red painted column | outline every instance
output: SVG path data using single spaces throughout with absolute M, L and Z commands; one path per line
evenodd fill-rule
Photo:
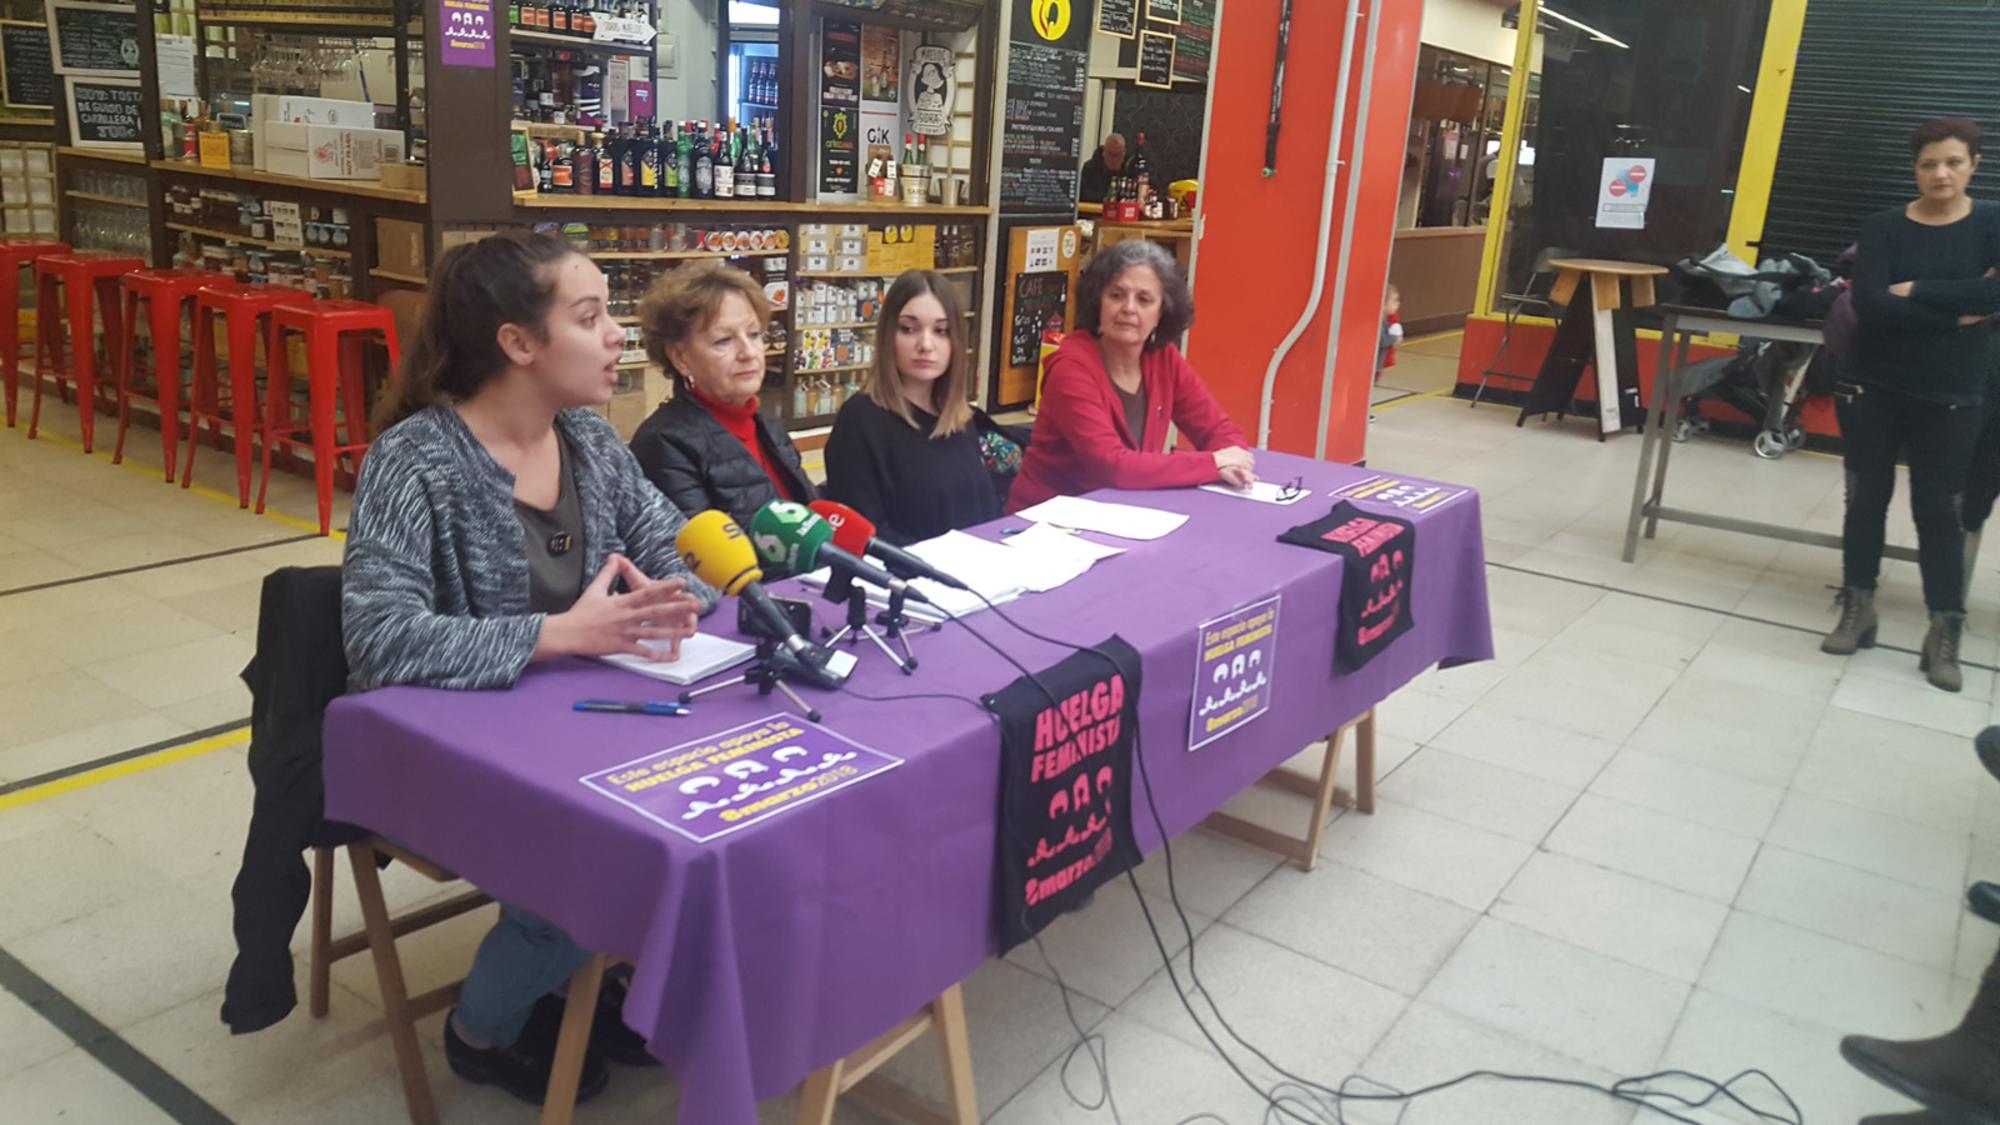
M 1207 161 L 1200 199 L 1203 226 L 1196 272 L 1197 319 L 1190 334 L 1189 357 L 1220 401 L 1246 431 L 1255 431 L 1267 365 L 1310 297 L 1347 2 L 1343 0 L 1294 0 L 1277 171 L 1271 178 L 1261 175 L 1281 0 L 1229 0 L 1218 30 Z M 1350 462 L 1364 457 L 1367 406 L 1392 241 L 1416 64 L 1421 5 L 1393 0 L 1364 0 L 1350 82 L 1348 112 L 1322 301 L 1312 321 L 1280 367 L 1274 387 L 1270 448 L 1309 455 L 1314 451 L 1331 324 L 1340 326 L 1333 396 L 1328 408 L 1328 458 Z M 1337 310 L 1333 299 L 1348 191 L 1358 192 L 1344 297 Z M 1349 176 L 1364 100 L 1369 123 L 1358 176 Z M 1379 18 L 1373 74 L 1366 74 L 1368 21 Z M 1363 99 L 1364 75 L 1373 95 Z

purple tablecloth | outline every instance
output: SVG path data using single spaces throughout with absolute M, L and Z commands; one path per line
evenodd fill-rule
M 905 760 L 904 765 L 705 844 L 695 844 L 583 787 L 580 776 L 789 708 L 744 688 L 703 699 L 693 719 L 572 713 L 577 698 L 668 698 L 667 687 L 591 661 L 536 666 L 509 692 L 461 692 L 393 687 L 337 701 L 326 721 L 326 813 L 403 841 L 495 896 L 559 923 L 582 945 L 637 961 L 626 1017 L 677 1074 L 684 1125 L 748 1125 L 758 1100 L 782 1095 L 811 1071 L 845 1056 L 975 969 L 993 950 L 998 731 L 988 717 L 962 701 L 931 699 L 879 704 L 806 688 L 830 729 Z M 1327 513 L 1326 491 L 1376 474 L 1367 470 L 1265 453 L 1258 466 L 1268 480 L 1300 475 L 1319 495 L 1283 508 L 1196 490 L 1095 494 L 1185 513 L 1192 519 L 1165 539 L 1136 544 L 1065 587 L 1005 607 L 1023 625 L 1081 644 L 1119 633 L 1143 655 L 1142 746 L 1168 831 L 1184 832 L 1271 769 L 1433 666 L 1491 658 L 1478 497 L 1467 495 L 1413 518 L 1419 535 L 1413 630 L 1357 674 L 1332 673 L 1338 556 L 1274 542 L 1279 532 Z M 1283 594 L 1271 710 L 1245 728 L 1188 753 L 1197 624 L 1275 593 Z M 975 696 L 1003 687 L 1018 673 L 957 626 L 918 637 L 919 672 L 906 678 L 865 645 L 851 688 L 870 695 L 943 691 Z M 1040 670 L 1068 655 L 983 612 L 967 620 L 1029 667 Z M 1143 849 L 1159 845 L 1149 816 L 1134 824 Z M 710 626 L 733 626 L 734 607 L 723 607 Z

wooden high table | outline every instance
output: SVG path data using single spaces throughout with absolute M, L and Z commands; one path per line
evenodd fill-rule
M 1195 234 L 1193 217 L 1172 220 L 1144 220 L 1133 222 L 1118 222 L 1099 219 L 1095 222 L 1096 249 L 1102 249 L 1128 239 L 1141 238 L 1160 243 L 1171 250 L 1184 271 L 1189 267 Z
M 1560 271 L 1549 298 L 1553 304 L 1570 306 L 1561 321 L 1555 339 L 1540 368 L 1517 422 L 1518 427 L 1531 415 L 1545 415 L 1553 409 L 1560 418 L 1567 413 L 1585 367 L 1595 363 L 1601 439 L 1630 425 L 1643 426 L 1638 377 L 1636 338 L 1630 310 L 1655 304 L 1654 278 L 1668 272 L 1665 267 L 1643 263 L 1568 258 L 1550 260 L 1548 264 Z M 1629 284 L 1629 304 L 1623 290 Z M 1572 301 L 1580 294 L 1586 303 Z

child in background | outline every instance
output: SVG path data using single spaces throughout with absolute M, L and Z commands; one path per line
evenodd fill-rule
M 1394 348 L 1403 340 L 1404 331 L 1400 321 L 1400 296 L 1397 287 L 1392 284 L 1385 291 L 1382 329 L 1378 344 L 1378 357 L 1376 367 L 1375 379 L 1378 383 L 1383 370 L 1395 364 Z

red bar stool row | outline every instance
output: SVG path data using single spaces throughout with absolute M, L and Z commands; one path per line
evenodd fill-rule
M 0 376 L 4 376 L 8 426 L 14 426 L 19 380 L 19 270 L 33 267 L 38 301 L 33 400 L 28 437 L 37 435 L 44 384 L 53 381 L 66 400 L 69 384 L 76 385 L 84 449 L 92 450 L 97 400 L 115 397 L 119 426 L 113 462 L 121 461 L 133 398 L 157 407 L 161 420 L 164 478 L 189 488 L 203 424 L 218 447 L 224 422 L 233 430 L 240 507 L 249 507 L 253 459 L 261 444 L 263 474 L 255 510 L 263 513 L 274 447 L 282 444 L 287 459 L 300 444 L 312 449 L 321 534 L 329 533 L 336 468 L 351 485 L 367 446 L 364 351 L 370 339 L 385 347 L 392 372 L 400 361 L 393 314 L 384 307 L 358 301 L 316 301 L 305 291 L 239 284 L 224 274 L 201 270 L 149 269 L 138 259 L 91 252 L 74 253 L 64 242 L 0 238 Z M 293 331 L 305 337 L 307 399 L 303 413 L 293 401 L 284 337 Z M 184 399 L 180 355 L 183 319 L 192 316 L 194 358 L 191 384 Z M 142 313 L 152 338 L 151 370 L 143 372 L 135 359 L 137 330 Z M 228 372 L 219 372 L 215 317 L 221 316 L 228 349 Z M 259 401 L 255 351 L 262 338 L 268 386 Z M 177 466 L 181 410 L 187 408 L 188 454 Z M 103 323 L 104 353 L 95 347 L 93 327 Z

